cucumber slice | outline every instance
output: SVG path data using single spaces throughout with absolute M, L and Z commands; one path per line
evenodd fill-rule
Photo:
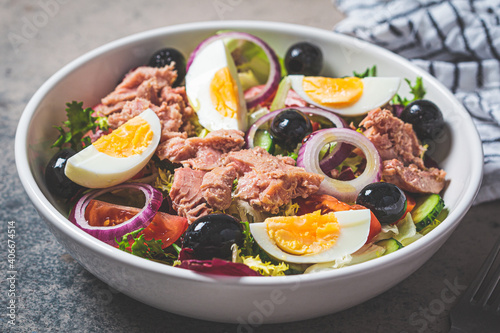
M 449 213 L 449 209 L 445 207 L 446 208 L 443 208 L 439 215 L 437 217 L 432 223 L 424 227 L 420 232 L 421 235 L 425 235 L 427 234 L 440 224 L 448 215 Z
M 404 247 L 400 242 L 393 238 L 388 238 L 390 239 L 386 239 L 376 242 L 376 245 L 384 247 L 386 250 L 384 254 L 385 255 L 394 252 L 399 249 Z
M 291 82 L 289 77 L 285 76 L 281 81 L 277 89 L 277 91 L 275 96 L 272 102 L 270 107 L 270 111 L 274 111 L 280 109 L 285 108 L 285 101 L 288 93 L 291 88 Z
M 271 136 L 268 131 L 264 130 L 257 130 L 254 137 L 254 146 L 259 146 L 263 148 L 271 154 L 275 153 L 274 152 L 275 145 L 273 140 Z
M 417 232 L 421 231 L 422 229 L 431 224 L 432 224 L 444 208 L 444 202 L 442 198 L 437 194 L 430 194 L 417 198 L 415 208 L 412 210 L 411 215 L 416 227 Z

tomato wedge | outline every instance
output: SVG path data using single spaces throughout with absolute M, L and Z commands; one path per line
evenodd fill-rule
M 162 212 L 157 212 L 150 224 L 143 230 L 138 235 L 144 234 L 146 240 L 162 240 L 162 248 L 165 248 L 173 244 L 186 230 L 188 226 L 187 219 L 183 217 L 172 215 Z M 112 226 L 117 225 L 129 219 L 141 211 L 139 208 L 125 206 L 113 204 L 98 200 L 91 200 L 85 211 L 85 217 L 91 226 Z
M 323 195 L 314 194 L 305 199 L 301 198 L 295 199 L 295 202 L 299 204 L 299 208 L 298 213 L 300 215 L 307 214 L 320 209 L 322 214 L 325 214 L 329 212 L 362 209 L 366 209 L 366 207 L 359 205 L 350 205 L 339 200 L 332 196 L 323 194 Z M 371 241 L 377 234 L 381 232 L 381 225 L 375 215 L 371 211 L 370 229 L 368 237 L 367 242 Z
M 416 199 L 411 195 L 407 193 L 405 193 L 407 200 L 407 208 L 404 216 L 402 217 L 406 216 L 406 214 L 412 211 L 416 204 Z
M 320 209 L 322 214 L 325 214 L 329 212 L 342 211 L 351 209 L 350 205 L 339 200 L 329 195 L 324 195 L 314 194 L 306 198 L 298 198 L 294 201 L 299 204 L 299 209 L 297 214 L 300 215 L 308 214 Z
M 381 224 L 377 218 L 372 211 L 370 211 L 371 215 L 370 226 L 369 236 L 368 234 L 367 242 L 371 241 L 377 234 L 381 232 Z M 367 209 L 367 208 L 361 205 L 355 205 L 351 206 L 351 209 L 355 210 L 356 209 Z

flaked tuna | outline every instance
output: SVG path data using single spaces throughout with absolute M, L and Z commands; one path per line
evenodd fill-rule
M 188 168 L 180 168 L 175 170 L 173 183 L 169 195 L 172 201 L 173 208 L 177 211 L 178 215 L 182 216 L 187 218 L 189 223 L 191 223 L 199 217 L 212 213 L 213 211 L 207 204 L 207 203 L 201 192 L 201 187 L 206 171 L 196 170 Z
M 445 180 L 446 172 L 438 168 L 420 169 L 416 164 L 411 164 L 408 166 L 404 166 L 402 162 L 396 159 L 383 161 L 383 167 L 382 176 L 385 181 L 392 183 L 399 187 L 403 190 L 416 193 L 438 193 L 445 187 Z
M 232 190 L 234 181 L 237 177 L 237 173 L 235 168 L 230 166 L 226 166 L 224 167 L 217 167 L 205 174 L 201 187 L 202 195 L 210 206 L 221 211 L 229 208 L 232 201 Z
M 264 149 L 260 147 L 228 153 L 225 157 L 223 162 L 226 166 L 233 167 L 239 175 L 235 193 L 235 197 L 247 201 L 255 208 L 272 213 L 278 213 L 280 207 L 287 204 L 293 199 L 297 197 L 306 197 L 313 193 L 317 192 L 320 184 L 324 177 L 318 174 L 307 172 L 302 168 L 295 166 L 295 162 L 291 157 L 274 156 L 270 154 Z
M 196 169 L 209 171 L 220 165 L 222 155 L 233 150 L 240 150 L 245 143 L 243 132 L 236 130 L 218 130 L 209 133 L 206 137 L 202 138 L 198 137 L 187 138 L 173 138 L 160 145 L 157 150 L 157 154 L 160 159 L 167 159 L 174 163 L 179 163 L 186 167 L 190 167 Z
M 369 112 L 364 120 L 359 124 L 366 129 L 363 133 L 376 147 L 383 161 L 382 179 L 387 182 L 393 183 L 402 189 L 410 192 L 419 193 L 438 193 L 444 188 L 446 172 L 437 168 L 426 168 L 422 157 L 425 151 L 424 147 L 420 145 L 416 135 L 411 124 L 406 123 L 396 117 L 388 110 L 379 108 Z
M 166 66 L 161 68 L 141 66 L 127 74 L 121 83 L 109 94 L 101 100 L 101 104 L 95 110 L 102 115 L 108 115 L 114 112 L 120 111 L 118 106 L 124 104 L 123 102 L 131 101 L 138 97 L 148 100 L 156 105 L 161 104 L 160 97 L 161 91 L 164 87 L 171 86 L 177 77 L 177 74 L 173 66 Z

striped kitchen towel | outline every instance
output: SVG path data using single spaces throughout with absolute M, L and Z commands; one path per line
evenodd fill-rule
M 405 57 L 434 76 L 452 91 L 470 113 L 481 137 L 484 153 L 484 179 L 475 204 L 500 198 L 500 0 L 433 0 L 333 0 L 337 6 L 347 17 L 335 27 L 335 31 L 354 36 L 386 48 Z

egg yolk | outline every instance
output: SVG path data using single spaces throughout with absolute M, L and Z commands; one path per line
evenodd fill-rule
M 212 103 L 217 111 L 224 117 L 235 118 L 237 114 L 238 104 L 238 91 L 236 82 L 232 76 L 228 67 L 223 67 L 216 72 L 210 84 L 210 94 Z
M 100 152 L 112 157 L 123 158 L 139 154 L 146 150 L 153 138 L 153 132 L 148 122 L 143 118 L 138 116 L 131 119 L 108 135 L 102 136 L 92 144 Z
M 322 215 L 319 210 L 312 213 L 299 216 L 279 217 L 272 217 L 265 220 L 268 236 L 275 241 L 279 248 L 288 253 L 297 255 L 316 254 L 321 252 L 329 248 L 334 245 L 340 232 L 340 227 L 336 218 L 333 212 Z
M 340 78 L 316 77 L 304 77 L 302 83 L 303 90 L 313 101 L 319 104 L 334 108 L 339 108 L 348 106 L 359 100 L 363 92 L 363 83 L 361 79 L 356 77 Z

